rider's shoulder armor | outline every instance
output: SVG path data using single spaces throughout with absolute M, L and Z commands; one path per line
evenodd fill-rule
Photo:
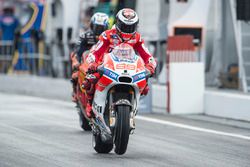
M 95 36 L 93 32 L 89 30 L 90 31 L 86 31 L 82 37 L 84 41 L 85 39 L 86 43 L 86 44 L 91 46 L 95 44 L 96 44 L 97 41 Z

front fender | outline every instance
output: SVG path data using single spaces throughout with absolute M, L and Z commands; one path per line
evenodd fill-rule
M 130 109 L 132 109 L 133 106 L 132 105 L 129 100 L 125 99 L 121 99 L 119 100 L 116 102 L 115 102 L 113 107 L 115 108 L 113 109 L 116 109 L 116 106 L 125 105 L 130 107 Z M 115 110 L 115 111 L 116 111 L 117 110 Z M 131 111 L 131 110 L 130 110 L 130 111 Z

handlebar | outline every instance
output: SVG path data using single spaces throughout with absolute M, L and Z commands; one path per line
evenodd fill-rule
M 100 65 L 102 66 L 98 66 L 96 70 L 92 71 L 94 70 L 89 70 L 85 73 L 89 75 L 91 74 L 98 73 L 102 75 L 104 72 L 104 66 Z

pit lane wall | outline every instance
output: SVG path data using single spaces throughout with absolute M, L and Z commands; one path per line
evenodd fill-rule
M 70 101 L 71 99 L 71 92 L 72 90 L 71 85 L 69 80 L 61 79 L 55 79 L 47 77 L 41 77 L 26 75 L 6 75 L 0 74 L 0 93 L 3 92 L 8 93 L 19 94 L 35 96 L 46 98 L 56 99 Z
M 238 120 L 249 121 L 250 121 L 250 95 L 248 94 L 244 94 L 237 91 L 223 90 L 219 90 L 210 88 L 206 88 L 204 92 L 204 109 L 202 113 L 206 115 L 225 118 Z M 154 112 L 161 113 L 167 113 L 167 105 L 159 102 L 159 99 L 166 101 L 167 101 L 167 97 L 166 94 L 161 93 L 167 91 L 167 87 L 164 85 L 153 85 L 153 108 Z
M 213 90 L 207 89 L 205 92 L 205 114 L 215 116 L 240 120 L 250 121 L 250 95 L 237 92 L 226 91 L 218 90 Z

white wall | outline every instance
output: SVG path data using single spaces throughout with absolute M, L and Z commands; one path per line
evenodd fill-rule
M 173 114 L 192 114 L 203 113 L 204 111 L 204 64 L 195 62 L 196 63 L 170 63 L 170 71 L 169 75 L 170 87 L 170 113 Z
M 152 86 L 152 90 L 149 91 L 152 91 L 152 101 L 153 111 L 151 112 L 162 113 L 167 113 L 167 89 L 166 85 L 162 85 L 154 84 Z
M 232 119 L 250 121 L 250 98 L 249 94 L 245 94 L 238 92 L 240 91 L 220 90 L 216 90 L 206 89 L 204 92 L 204 111 L 203 113 L 207 115 L 225 118 Z M 153 112 L 156 113 L 167 113 L 167 107 L 166 103 L 167 99 L 166 94 L 167 90 L 165 85 L 153 85 L 152 94 L 153 92 Z M 179 101 L 183 98 L 179 96 L 178 99 Z M 183 105 L 180 101 L 179 104 L 181 106 Z
M 204 72 L 203 74 L 204 68 L 204 64 L 195 62 L 196 63 L 170 63 L 170 71 L 169 75 L 170 83 L 170 114 L 197 114 L 204 113 Z M 167 113 L 168 90 L 166 85 L 160 85 L 154 84 L 152 87 L 152 98 L 153 112 L 160 113 Z
M 205 95 L 205 114 L 215 116 L 226 118 L 242 120 L 250 121 L 250 98 L 249 94 L 242 94 L 234 92 L 230 92 L 214 90 L 206 90 Z

